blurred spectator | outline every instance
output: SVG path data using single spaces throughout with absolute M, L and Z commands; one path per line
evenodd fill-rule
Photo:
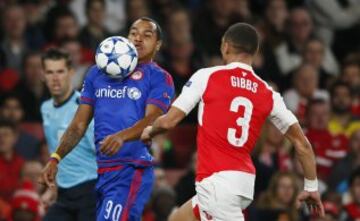
M 21 177 L 23 181 L 29 181 L 31 182 L 34 189 L 37 193 L 39 193 L 43 190 L 44 186 L 39 183 L 38 180 L 38 179 L 41 175 L 41 173 L 43 165 L 38 161 L 32 160 L 34 161 L 26 161 L 23 166 L 21 172 Z
M 45 39 L 42 28 L 44 16 L 41 10 L 42 10 L 42 2 L 39 0 L 22 0 L 18 1 L 20 2 L 24 9 L 27 22 L 26 31 L 26 36 L 27 42 L 28 47 L 32 49 L 33 50 L 40 50 L 43 46 L 45 43 Z
M 180 179 L 176 185 L 175 188 L 177 198 L 176 203 L 177 201 L 177 205 L 181 205 L 190 199 L 196 194 L 195 187 L 195 174 L 196 168 L 197 154 L 198 153 L 194 152 L 186 172 Z
M 322 88 L 327 88 L 329 85 L 331 79 L 336 73 L 337 75 L 337 70 L 333 70 L 333 72 L 327 72 L 324 67 L 325 46 L 323 42 L 320 40 L 315 38 L 311 38 L 305 45 L 303 53 L 303 57 L 302 59 L 304 63 L 312 65 L 317 71 L 319 75 L 319 87 Z
M 327 183 L 331 191 L 337 191 L 341 193 L 345 192 L 347 189 L 347 179 L 350 177 L 351 173 L 355 168 L 360 167 L 360 130 L 357 130 L 357 131 L 353 133 L 350 139 L 349 144 L 349 151 L 347 155 L 343 159 L 338 162 L 331 172 L 329 179 Z
M 334 166 L 338 161 L 346 156 L 348 151 L 348 140 L 346 136 L 342 134 L 336 135 L 332 135 L 328 129 L 328 124 L 330 120 L 330 116 L 331 112 L 329 102 L 320 99 L 316 99 L 309 102 L 306 116 L 307 126 L 306 135 L 313 147 L 315 152 L 317 167 L 317 172 L 318 178 L 324 182 L 326 182 Z
M 187 81 L 190 77 L 199 67 L 200 59 L 198 55 L 195 50 L 196 49 L 192 39 L 191 32 L 191 25 L 189 16 L 185 9 L 178 9 L 173 11 L 171 15 L 168 19 L 166 27 L 168 36 L 168 44 L 164 52 L 165 61 L 163 65 L 165 69 L 169 71 L 173 78 L 176 91 L 177 95 L 181 92 L 182 88 Z
M 360 168 L 357 168 L 357 169 L 353 171 L 349 179 L 349 190 L 352 200 L 352 202 L 346 205 L 345 206 L 345 211 L 346 219 L 343 220 L 350 221 L 356 221 L 360 219 Z
M 62 48 L 67 52 L 68 52 L 72 60 L 72 64 L 74 69 L 74 74 L 71 80 L 72 80 L 72 85 L 74 89 L 79 90 L 82 88 L 84 77 L 87 72 L 88 69 L 91 64 L 93 64 L 88 61 L 88 58 L 94 59 L 94 55 L 91 53 L 86 49 L 82 47 L 80 42 L 78 41 L 80 40 L 72 39 L 65 39 L 61 44 L 61 48 Z
M 21 70 L 23 56 L 24 56 L 28 49 L 26 40 L 25 36 L 26 20 L 25 13 L 22 7 L 18 5 L 10 5 L 4 9 L 2 18 L 4 38 L 1 42 L 0 49 L 5 56 L 6 66 L 17 71 L 20 76 Z
M 304 64 L 297 69 L 293 77 L 293 88 L 286 91 L 283 95 L 285 103 L 290 110 L 297 116 L 301 124 L 305 123 L 304 122 L 305 113 L 308 102 L 310 99 L 319 98 L 326 100 L 330 100 L 327 91 L 322 90 L 318 89 L 318 84 L 319 78 L 318 74 L 313 66 L 306 64 Z
M 104 25 L 105 11 L 105 0 L 86 0 L 86 9 L 87 23 L 85 27 L 83 27 L 80 33 L 80 40 L 83 46 L 92 50 L 95 51 L 99 43 L 106 38 L 110 36 L 110 34 L 107 30 Z
M 262 133 L 263 137 L 257 145 L 257 149 L 254 152 L 253 159 L 256 170 L 258 175 L 255 181 L 255 194 L 261 194 L 268 187 L 271 177 L 278 171 L 286 171 L 291 170 L 293 166 L 289 154 L 289 149 L 285 143 L 285 138 L 275 126 L 269 122 L 266 122 Z
M 312 14 L 316 25 L 316 34 L 320 37 L 325 41 L 327 45 L 331 45 L 332 41 L 333 41 L 334 31 L 338 29 L 342 29 L 347 28 L 355 24 L 360 22 L 360 4 L 356 1 L 345 1 L 349 3 L 346 7 L 340 1 L 334 0 L 310 0 L 308 2 L 309 10 Z
M 110 31 L 112 33 L 116 33 L 123 29 L 125 26 L 125 17 L 128 12 L 125 8 L 125 2 L 128 0 L 105 0 L 105 23 L 106 29 Z M 86 5 L 86 0 L 70 0 L 68 4 L 71 11 L 75 14 L 77 19 L 79 23 L 82 27 L 86 25 L 88 21 L 87 22 L 86 9 L 85 11 Z M 132 0 L 130 1 L 134 1 L 136 0 Z
M 236 6 L 236 1 L 230 0 L 211 0 L 206 2 L 206 6 L 203 7 L 194 18 L 193 21 L 194 26 L 193 30 L 194 38 L 196 44 L 204 55 L 209 57 L 220 54 L 220 49 L 221 38 L 226 29 L 232 24 L 236 21 L 238 22 L 243 20 L 237 16 L 235 12 Z
M 46 27 L 45 32 L 47 33 L 48 43 L 47 48 L 51 46 L 58 46 L 65 39 L 70 39 L 77 38 L 79 34 L 79 26 L 76 19 L 75 15 L 68 8 L 64 6 L 56 6 L 49 10 L 47 14 L 46 21 Z
M 263 36 L 262 34 L 263 41 L 261 49 L 263 56 L 264 70 L 262 73 L 256 72 L 259 75 L 265 80 L 271 80 L 275 82 L 279 85 L 281 85 L 283 76 L 280 70 L 275 57 L 274 51 L 278 46 L 286 41 L 285 26 L 286 22 L 288 18 L 288 9 L 285 0 L 270 0 L 266 2 L 265 15 L 264 20 L 260 20 L 257 28 L 260 32 L 260 34 L 262 30 Z
M 283 75 L 287 75 L 295 69 L 302 63 L 302 59 L 301 55 L 303 52 L 306 44 L 308 40 L 312 37 L 313 27 L 313 23 L 310 16 L 308 12 L 305 8 L 296 8 L 291 11 L 289 19 L 289 39 L 285 43 L 281 44 L 275 49 L 275 53 L 280 70 Z M 338 69 L 337 63 L 329 48 L 326 47 L 324 51 L 324 60 L 322 61 L 324 69 L 329 72 L 333 73 L 337 73 Z
M 15 145 L 17 137 L 15 125 L 11 121 L 1 120 L 0 123 L 0 184 L 1 182 L 0 189 L 0 198 L 6 201 L 10 202 L 12 196 L 20 181 L 20 175 L 21 169 L 23 165 L 23 159 L 15 153 Z
M 39 146 L 39 140 L 21 128 L 21 124 L 24 118 L 24 110 L 21 103 L 19 96 L 13 94 L 9 94 L 3 98 L 0 108 L 0 117 L 9 120 L 13 122 L 16 128 L 17 137 L 17 141 L 15 145 L 15 149 L 18 154 L 24 158 L 28 160 L 30 159 L 34 159 L 38 157 L 39 153 L 38 144 Z
M 252 13 L 250 9 L 250 0 L 233 0 L 234 2 L 234 14 L 240 18 L 244 21 L 250 23 L 252 19 Z
M 20 81 L 20 77 L 18 73 L 14 70 L 9 68 L 2 69 L 2 67 L 0 67 L 0 94 L 4 93 L 8 93 L 14 90 L 14 89 L 19 82 Z M 4 62 L 5 60 L 4 56 L 1 54 L 3 54 L 0 49 L 0 62 Z
M 12 208 L 12 213 L 10 221 L 40 221 L 39 200 L 39 196 L 35 190 L 34 189 L 31 182 L 29 181 L 24 181 L 21 188 L 17 189 L 14 194 L 11 204 Z
M 287 216 L 287 220 L 296 221 L 301 220 L 300 215 L 296 207 L 296 197 L 299 190 L 296 178 L 292 173 L 288 172 L 279 172 L 272 176 L 269 186 L 266 191 L 259 199 L 255 206 L 256 207 L 250 216 L 250 220 L 255 221 L 261 221 L 265 220 L 270 221 L 275 220 L 279 220 L 277 215 L 275 219 L 269 219 L 268 214 L 283 214 L 282 216 Z
M 152 210 L 154 211 L 155 217 L 155 221 L 167 221 L 167 219 L 173 209 L 176 205 L 176 195 L 174 191 L 169 187 L 162 187 L 154 191 L 153 195 L 152 204 Z
M 27 54 L 24 58 L 22 68 L 23 66 L 23 72 L 24 78 L 16 87 L 16 92 L 21 99 L 25 113 L 25 121 L 40 122 L 41 120 L 40 109 L 40 105 L 45 99 L 49 97 L 49 93 L 46 88 L 43 81 L 42 74 L 41 58 L 41 54 L 37 52 L 32 52 Z
M 329 123 L 329 130 L 334 134 L 344 134 L 348 137 L 350 137 L 352 133 L 360 128 L 360 120 L 353 115 L 351 111 L 353 95 L 351 91 L 351 87 L 347 84 L 343 82 L 336 82 L 332 87 L 330 92 L 331 92 L 332 111 L 332 115 L 331 119 Z
M 2 221 L 6 221 L 11 215 L 11 208 L 10 203 L 7 202 L 0 198 L 0 220 Z
M 342 70 L 341 79 L 345 82 L 351 86 L 353 96 L 352 109 L 352 113 L 357 116 L 360 117 L 360 54 L 351 54 L 346 58 L 342 67 Z
M 150 16 L 151 13 L 148 5 L 148 1 L 144 0 L 125 0 L 126 21 L 126 23 L 124 29 L 120 32 L 125 36 L 127 36 L 128 33 L 127 33 L 132 23 L 139 18 L 145 16 Z

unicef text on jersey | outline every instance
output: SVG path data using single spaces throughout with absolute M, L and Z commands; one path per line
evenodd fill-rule
M 113 88 L 110 86 L 106 87 L 108 88 L 98 88 L 95 93 L 95 96 L 98 98 L 117 98 L 117 99 L 121 98 L 125 98 L 127 94 L 127 96 L 131 99 L 134 100 L 138 100 L 141 96 L 141 92 L 138 88 L 134 87 L 130 87 L 124 86 L 123 88 L 117 89 Z

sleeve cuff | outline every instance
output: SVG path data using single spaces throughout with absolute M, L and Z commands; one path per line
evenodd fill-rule
M 86 97 L 82 96 L 80 98 L 80 104 L 86 104 L 93 105 L 94 104 L 94 100 L 91 98 Z
M 148 104 L 152 104 L 158 107 L 165 113 L 166 113 L 169 107 L 168 105 L 167 105 L 163 102 L 159 100 L 155 99 L 148 99 L 146 103 Z

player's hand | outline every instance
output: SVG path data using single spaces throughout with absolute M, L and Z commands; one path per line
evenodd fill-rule
M 312 192 L 302 191 L 297 197 L 296 205 L 299 209 L 304 201 L 308 207 L 311 214 L 316 215 L 323 218 L 325 215 L 324 208 L 322 204 L 320 195 L 318 191 Z
M 106 155 L 111 156 L 117 153 L 119 149 L 123 146 L 124 141 L 123 140 L 119 135 L 115 134 L 107 136 L 103 141 L 100 142 L 101 146 L 100 147 L 100 151 L 101 153 Z
M 55 178 L 58 170 L 57 165 L 58 164 L 56 161 L 52 160 L 48 161 L 48 162 L 43 170 L 41 175 L 38 180 L 39 183 L 45 185 L 50 188 L 55 188 Z
M 57 196 L 57 189 L 55 188 L 49 188 L 40 196 L 41 203 L 45 209 L 46 211 L 50 205 L 51 206 L 54 202 L 55 203 Z
M 145 143 L 150 143 L 151 141 L 150 133 L 152 129 L 152 126 L 147 126 L 143 131 L 141 135 L 141 136 L 140 140 Z

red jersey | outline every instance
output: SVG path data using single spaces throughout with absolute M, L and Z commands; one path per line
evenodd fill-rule
M 321 179 L 326 180 L 330 174 L 332 169 L 336 162 L 346 156 L 348 152 L 348 140 L 346 136 L 342 134 L 337 135 L 333 135 L 327 130 L 322 130 L 308 129 L 306 132 L 306 136 L 307 136 L 314 149 L 316 157 L 316 161 L 318 174 Z
M 199 101 L 197 145 L 198 147 L 198 161 L 196 178 L 197 182 L 215 173 L 225 171 L 229 172 L 225 179 L 229 179 L 233 183 L 244 183 L 244 179 L 249 180 L 249 184 L 246 189 L 253 185 L 255 170 L 250 154 L 256 142 L 261 131 L 262 126 L 267 118 L 284 134 L 289 126 L 297 122 L 296 118 L 286 107 L 280 94 L 274 91 L 262 80 L 255 74 L 251 66 L 239 62 L 235 62 L 224 66 L 218 66 L 210 68 L 201 69 L 193 75 L 183 88 L 182 92 L 173 104 L 176 107 L 188 114 Z
M 0 189 L 0 198 L 2 198 L 9 203 L 11 199 L 16 188 L 17 188 L 20 181 L 20 175 L 22 167 L 24 162 L 22 158 L 15 154 L 14 154 L 11 160 L 9 161 L 0 156 L 0 184 L 1 182 Z

